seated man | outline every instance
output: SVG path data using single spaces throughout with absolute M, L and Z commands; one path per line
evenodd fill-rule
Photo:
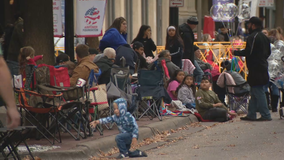
M 109 47 L 105 49 L 103 55 L 105 55 L 101 58 L 99 60 L 96 64 L 100 69 L 102 73 L 101 74 L 98 79 L 98 84 L 108 84 L 110 80 L 111 70 L 112 66 L 113 66 L 116 55 L 116 53 L 114 49 Z
M 73 70 L 74 70 L 76 66 L 74 62 L 70 61 L 70 57 L 66 54 L 64 53 L 59 54 L 56 58 L 56 63 L 58 66 L 67 67 L 68 69 L 68 73 L 71 78 L 72 76 Z
M 87 81 L 91 70 L 93 69 L 95 73 L 98 73 L 99 71 L 99 69 L 97 65 L 90 61 L 89 52 L 89 48 L 87 45 L 81 44 L 76 47 L 76 55 L 78 63 L 78 64 L 74 70 L 73 73 L 72 77 L 70 79 L 70 84 L 71 86 L 75 86 L 76 85 L 79 78 L 81 78 Z
M 144 45 L 140 42 L 136 41 L 138 42 L 134 42 L 133 44 L 133 48 L 134 50 L 137 54 L 139 61 L 139 66 L 137 66 L 138 70 L 141 69 L 146 69 L 147 71 L 148 67 L 148 62 L 147 64 L 146 60 L 143 55 L 144 53 Z
M 208 120 L 216 121 L 220 122 L 224 122 L 228 120 L 229 120 L 228 114 L 232 116 L 237 116 L 237 114 L 232 112 L 228 111 L 228 109 L 218 98 L 215 92 L 209 90 L 211 84 L 207 77 L 206 79 L 205 77 L 201 79 L 200 89 L 197 91 L 195 100 L 196 102 L 196 108 L 199 113 L 202 117 L 203 119 Z

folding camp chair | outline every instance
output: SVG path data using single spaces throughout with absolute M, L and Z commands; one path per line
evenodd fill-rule
M 17 151 L 17 148 L 19 144 L 24 143 L 24 144 L 27 149 L 28 153 L 31 157 L 33 160 L 34 158 L 26 142 L 26 140 L 31 132 L 31 131 L 37 127 L 33 126 L 21 126 L 11 130 L 5 127 L 0 127 L 0 152 L 2 153 L 2 157 L 0 154 L 0 159 L 4 158 L 5 159 L 9 159 L 9 156 L 12 156 L 14 160 L 15 159 L 21 159 L 21 158 Z
M 45 85 L 38 85 L 38 89 L 49 92 L 54 92 L 62 94 L 62 96 L 61 96 L 66 103 L 60 105 L 60 109 L 58 113 L 58 121 L 59 127 L 67 132 L 76 140 L 80 140 L 80 137 L 85 138 L 87 138 L 86 127 L 86 121 L 88 121 L 84 115 L 85 115 L 84 104 L 84 87 L 60 87 Z M 77 137 L 66 127 L 70 126 L 77 133 Z M 53 123 L 52 127 L 55 127 L 55 124 Z M 67 126 L 63 125 L 67 123 Z M 83 134 L 81 132 L 82 130 Z
M 90 126 L 90 121 L 94 120 L 98 120 L 100 116 L 99 115 L 99 108 L 98 108 L 100 104 L 105 104 L 109 103 L 107 101 L 102 103 L 98 103 L 96 100 L 95 93 L 96 90 L 98 90 L 98 87 L 96 87 L 98 77 L 101 75 L 101 71 L 100 69 L 98 73 L 94 73 L 94 70 L 91 70 L 86 88 L 86 92 L 85 90 L 86 96 L 86 103 L 85 101 L 86 109 L 86 117 L 91 117 L 91 119 L 87 121 L 86 127 L 87 126 L 89 131 L 89 135 L 93 135 L 92 131 L 93 131 L 91 127 Z M 96 130 L 98 130 L 101 136 L 102 134 L 103 136 L 103 129 L 101 124 L 100 124 L 96 126 Z M 93 98 L 95 101 L 93 102 L 89 101 Z M 94 96 L 95 97 L 90 97 L 90 95 Z M 92 93 L 94 94 L 89 94 Z M 90 116 L 89 114 L 90 112 Z
M 243 89 L 248 83 L 246 82 L 242 84 L 236 85 L 227 85 L 227 80 L 226 76 L 224 76 L 224 80 L 225 86 L 226 94 L 228 98 L 228 105 L 230 109 L 230 110 L 234 110 L 237 113 L 238 110 L 240 110 L 244 112 L 244 113 L 248 113 L 248 104 L 250 96 L 250 92 L 249 90 L 245 90 Z
M 168 96 L 168 95 L 164 87 L 163 78 L 163 71 L 161 70 L 140 70 L 138 73 L 138 84 L 139 86 L 137 91 L 138 93 L 138 97 L 140 101 L 140 104 L 138 109 L 142 111 L 141 115 L 137 118 L 140 119 L 145 115 L 149 118 L 152 119 L 157 116 L 159 120 L 163 120 L 160 114 L 160 103 L 162 102 L 163 98 Z
M 59 98 L 63 95 L 60 94 L 56 95 L 45 95 L 39 94 L 33 91 L 25 90 L 22 88 L 14 90 L 18 94 L 19 104 L 17 105 L 20 109 L 22 125 L 23 125 L 23 120 L 25 120 L 31 124 L 33 126 L 37 126 L 36 130 L 40 135 L 37 136 L 37 139 L 40 139 L 42 135 L 45 138 L 52 144 L 56 141 L 60 143 L 61 143 L 61 136 L 59 130 L 58 123 L 57 119 L 58 113 L 61 108 L 56 105 L 55 104 L 55 98 Z M 27 96 L 28 97 L 32 97 L 30 96 L 34 96 L 42 98 L 42 102 L 40 102 L 34 106 L 29 105 Z M 56 124 L 55 129 L 51 130 L 50 123 L 51 122 Z M 53 104 L 46 103 L 47 98 L 48 99 L 53 99 Z M 58 132 L 59 139 L 57 138 L 56 137 L 56 132 Z M 47 137 L 52 137 L 54 141 L 52 141 Z M 41 120 L 37 119 L 40 118 Z

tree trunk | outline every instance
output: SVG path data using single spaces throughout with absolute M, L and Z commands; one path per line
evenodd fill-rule
M 99 41 L 98 37 L 89 37 L 85 39 L 86 44 L 91 48 L 98 49 L 99 47 Z
M 26 46 L 31 46 L 35 49 L 36 55 L 43 55 L 43 61 L 38 61 L 39 63 L 43 63 L 51 65 L 54 65 L 55 61 L 54 47 L 53 26 L 53 1 L 51 0 L 25 0 L 24 7 L 24 35 L 25 33 L 24 41 Z

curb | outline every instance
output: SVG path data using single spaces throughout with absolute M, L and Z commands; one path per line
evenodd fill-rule
M 77 144 L 76 148 L 71 150 L 63 151 L 45 152 L 41 152 L 33 153 L 34 156 L 37 156 L 44 160 L 65 159 L 73 160 L 82 159 L 88 159 L 94 156 L 97 156 L 100 150 L 104 152 L 107 152 L 114 147 L 116 147 L 115 139 L 116 135 L 112 135 L 107 137 L 101 138 L 94 141 L 86 142 Z M 172 117 L 172 118 L 150 124 L 145 126 L 139 127 L 139 142 L 145 139 L 145 138 L 149 138 L 156 135 L 158 131 L 159 132 L 160 132 L 172 129 L 176 129 L 178 128 L 194 122 L 199 122 L 197 118 L 194 115 L 190 114 L 189 116 L 185 117 Z

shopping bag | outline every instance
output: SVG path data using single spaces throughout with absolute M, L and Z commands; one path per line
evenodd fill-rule
M 91 97 L 95 97 L 93 98 L 93 102 L 99 103 L 98 104 L 98 110 L 100 111 L 105 109 L 109 107 L 107 96 L 107 94 L 106 85 L 104 84 L 100 84 L 102 85 L 98 85 L 94 87 L 98 88 L 94 93 L 94 94 L 93 96 L 91 91 L 90 96 Z M 91 98 L 90 99 L 91 101 Z M 92 104 L 92 101 L 91 102 Z

